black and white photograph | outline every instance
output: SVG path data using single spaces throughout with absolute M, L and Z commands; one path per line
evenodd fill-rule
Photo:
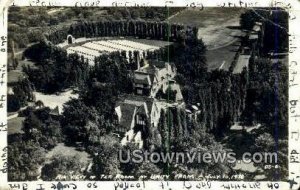
M 113 181 L 117 180 L 138 181 L 142 180 L 195 181 L 203 180 L 220 181 L 288 181 L 288 175 L 289 69 L 289 14 L 285 9 L 276 7 L 134 7 L 48 7 L 10 6 L 8 11 L 7 62 L 7 109 L 8 181 Z

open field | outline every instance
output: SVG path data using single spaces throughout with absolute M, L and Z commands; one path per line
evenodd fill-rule
M 188 8 L 179 12 L 179 13 L 170 17 L 170 22 L 177 23 L 188 24 L 189 26 L 204 27 L 208 25 L 212 22 L 216 24 L 221 24 L 229 19 L 234 18 L 239 15 L 242 11 L 245 11 L 241 8 L 230 8 L 210 7 L 206 7 L 202 10 L 199 8 Z
M 237 41 L 232 44 L 231 45 L 216 49 L 207 51 L 206 56 L 207 61 L 208 65 L 208 69 L 212 70 L 215 69 L 219 69 L 228 70 L 234 58 L 236 53 L 239 48 L 239 41 Z
M 11 70 L 13 71 L 9 71 L 8 74 L 8 82 L 6 83 L 10 84 L 15 83 L 19 81 L 20 78 L 21 80 L 24 76 L 24 73 L 18 70 Z
M 22 128 L 22 124 L 25 119 L 25 117 L 17 117 L 15 118 L 14 118 L 10 120 L 8 120 L 8 135 L 14 134 L 23 133 Z
M 172 42 L 163 41 L 159 40 L 142 39 L 131 37 L 103 37 L 87 38 L 84 37 L 80 38 L 76 38 L 75 43 L 75 44 L 68 45 L 67 40 L 57 45 L 60 47 L 62 47 L 66 48 L 70 46 L 76 46 L 81 45 L 87 42 L 97 41 L 104 40 L 124 40 L 124 39 L 132 41 L 139 43 L 143 43 L 144 44 L 153 46 L 162 47 L 166 46 L 172 43 Z
M 46 154 L 46 159 L 50 159 L 55 156 L 57 155 L 68 156 L 76 156 L 78 157 L 80 162 L 84 163 L 86 166 L 91 160 L 89 154 L 84 151 L 79 151 L 75 149 L 77 148 L 67 146 L 62 143 L 59 143 L 59 144 Z
M 214 48 L 225 45 L 229 43 L 234 40 L 235 40 L 234 36 L 239 34 L 241 32 L 237 28 L 239 25 L 240 14 L 244 11 L 244 9 L 236 8 L 205 8 L 204 10 L 194 9 L 187 9 L 181 12 L 169 20 L 172 23 L 180 23 L 191 26 L 195 26 L 199 28 L 198 37 L 203 39 L 209 49 Z
M 198 34 L 198 38 L 202 39 L 206 45 L 208 50 L 207 53 L 207 60 L 209 70 L 218 68 L 228 70 L 236 52 L 238 48 L 239 44 L 239 37 L 243 34 L 239 27 L 239 23 L 240 15 L 245 9 L 233 8 L 205 8 L 204 10 L 194 9 L 186 9 L 175 16 L 170 18 L 170 23 L 180 23 L 191 26 L 195 26 L 199 28 Z
M 53 94 L 47 95 L 49 94 L 45 94 L 38 92 L 34 92 L 35 98 L 36 96 L 36 101 L 41 100 L 44 104 L 44 106 L 51 107 L 49 108 L 53 109 L 58 106 L 60 112 L 63 108 L 63 104 L 70 100 L 72 98 L 78 98 L 78 94 L 73 94 L 72 92 L 74 91 L 70 90 L 65 92 L 58 94 L 60 95 Z

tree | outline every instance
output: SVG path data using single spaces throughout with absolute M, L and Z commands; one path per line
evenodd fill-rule
M 8 160 L 9 158 L 8 167 L 8 177 L 9 181 L 36 181 L 39 175 L 39 168 L 42 163 L 44 163 L 45 159 L 45 150 L 39 146 L 39 144 L 33 141 L 26 141 L 23 139 L 19 141 L 9 143 L 8 150 Z
M 255 140 L 255 142 L 252 148 L 253 152 L 270 153 L 275 153 L 277 158 L 277 162 L 275 162 L 275 157 L 271 157 L 269 158 L 273 160 L 264 160 L 264 162 L 260 163 L 256 163 L 255 165 L 261 168 L 264 172 L 264 173 L 269 180 L 278 180 L 279 175 L 281 179 L 285 179 L 288 175 L 288 171 L 287 167 L 288 163 L 288 158 L 287 154 L 288 152 L 286 148 L 288 145 L 288 141 L 286 140 L 278 140 L 276 143 L 275 141 L 271 134 L 267 133 L 263 133 L 258 136 Z M 266 167 L 266 165 L 270 165 L 272 166 L 270 169 Z M 275 148 L 275 146 L 278 146 L 278 148 Z M 273 150 L 278 149 L 275 151 Z
M 108 175 L 114 175 L 120 173 L 120 165 L 118 156 L 120 148 L 120 144 L 119 143 L 116 139 L 112 137 L 107 135 L 108 136 L 102 136 L 99 142 L 99 145 L 94 147 L 91 153 L 93 156 L 93 158 L 92 175 L 96 176 L 99 181 L 101 174 Z
M 268 133 L 266 133 L 259 135 L 255 140 L 255 141 L 253 149 L 257 152 L 271 152 L 273 150 L 275 142 L 274 138 Z
M 21 103 L 18 97 L 15 95 L 8 94 L 7 97 L 7 111 L 10 112 L 14 112 L 18 111 L 21 107 Z
M 44 107 L 44 103 L 40 100 L 39 100 L 35 102 L 35 106 L 39 108 L 40 108 Z
M 34 142 L 37 142 L 41 135 L 42 129 L 42 124 L 41 122 L 34 113 L 30 113 L 28 117 L 24 120 L 23 127 L 24 128 L 22 128 L 25 133 L 25 137 L 28 139 L 32 139 L 36 141 Z
M 38 142 L 40 146 L 48 150 L 54 148 L 57 144 L 63 140 L 63 135 L 61 131 L 61 126 L 59 122 L 60 121 L 53 120 L 50 116 L 50 108 L 46 107 L 42 107 L 44 108 L 37 109 L 29 108 L 25 110 L 21 114 L 26 117 L 23 123 L 24 139 L 27 140 L 31 140 L 35 142 Z
M 152 175 L 160 175 L 162 172 L 162 170 L 156 165 L 155 164 L 148 161 L 143 161 L 139 166 L 134 168 L 132 172 L 132 175 L 138 178 L 140 176 L 144 175 L 150 177 Z
M 186 151 L 192 155 L 193 153 L 197 154 L 201 154 L 206 152 L 215 153 L 226 153 L 225 149 L 221 143 L 217 142 L 213 135 L 208 133 L 202 128 L 195 124 L 191 124 L 195 126 L 191 126 L 192 129 L 189 135 L 178 137 L 176 138 L 171 150 L 175 152 L 186 152 Z M 228 159 L 226 159 L 222 162 L 213 160 L 208 163 L 202 162 L 199 164 L 196 159 L 194 162 L 188 163 L 171 164 L 172 173 L 182 171 L 186 171 L 183 173 L 192 174 L 190 173 L 197 174 L 203 174 L 204 176 L 209 174 L 220 175 L 229 174 L 230 172 L 231 165 Z
M 253 27 L 256 21 L 260 20 L 259 19 L 258 15 L 253 12 L 255 11 L 249 10 L 245 12 L 246 13 L 241 14 L 240 23 L 241 28 L 248 30 L 252 30 Z
M 90 108 L 89 108 L 80 100 L 76 99 L 72 99 L 64 105 L 63 112 L 63 119 L 62 121 L 64 134 L 66 134 L 68 142 L 74 142 L 72 143 L 79 142 L 83 142 L 86 140 L 87 134 L 87 128 L 85 128 L 88 122 L 91 117 L 91 113 Z
M 79 155 L 71 156 L 54 155 L 51 160 L 50 163 L 47 164 L 42 168 L 41 175 L 42 180 L 47 181 L 55 181 L 59 175 L 66 177 L 62 180 L 71 181 L 72 181 L 74 176 L 83 174 L 82 170 L 84 166 L 80 161 Z

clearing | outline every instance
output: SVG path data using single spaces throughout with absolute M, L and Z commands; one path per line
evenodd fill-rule
M 168 20 L 172 23 L 180 23 L 186 25 L 199 27 L 198 38 L 202 38 L 207 47 L 207 55 L 206 53 L 208 68 L 210 70 L 219 68 L 220 69 L 228 70 L 240 43 L 239 42 L 240 36 L 244 34 L 242 32 L 239 28 L 240 15 L 246 10 L 241 8 L 216 8 L 211 7 L 207 8 L 204 8 L 204 10 L 196 9 L 191 9 L 189 8 L 182 11 L 175 16 L 172 17 Z
M 69 91 L 64 92 L 57 95 L 55 94 L 44 94 L 40 92 L 34 92 L 35 98 L 36 96 L 36 101 L 40 100 L 41 101 L 45 104 L 43 105 L 49 107 L 52 109 L 56 108 L 58 106 L 60 113 L 63 109 L 63 104 L 70 100 L 72 99 L 70 98 L 78 98 L 78 94 L 73 93 L 73 90 L 69 90 Z
M 83 164 L 88 165 L 90 163 L 91 159 L 89 154 L 84 151 L 77 151 L 75 147 L 71 147 L 67 146 L 63 143 L 59 143 L 59 144 L 46 154 L 46 159 L 48 160 L 57 155 L 68 156 L 76 156 L 78 157 L 80 162 L 85 163 Z
M 198 33 L 198 37 L 203 39 L 203 40 L 208 47 L 208 49 L 216 48 L 227 44 L 235 40 L 235 36 L 239 34 L 240 32 L 239 28 L 239 24 L 240 16 L 244 9 L 238 8 L 220 8 L 210 7 L 203 10 L 197 9 L 185 9 L 175 16 L 172 17 L 168 20 L 172 23 L 180 23 L 185 25 L 194 26 L 198 27 L 199 29 Z
M 225 47 L 220 48 L 211 50 L 208 50 L 206 53 L 206 57 L 208 65 L 209 70 L 218 69 L 228 70 L 231 65 L 231 64 L 234 59 L 235 55 L 237 52 L 239 48 L 240 42 L 238 41 L 235 42 Z
M 23 122 L 25 119 L 25 117 L 18 117 L 8 120 L 8 135 L 16 134 L 20 134 L 25 133 L 22 130 Z

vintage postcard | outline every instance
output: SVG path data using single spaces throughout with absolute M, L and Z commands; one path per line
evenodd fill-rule
M 262 3 L 258 1 L 221 1 L 207 3 L 203 1 L 137 2 L 107 1 L 65 1 L 27 1 L 1 2 L 1 63 L 0 67 L 1 109 L 1 176 L 0 189 L 46 190 L 51 189 L 179 189 L 300 189 L 300 177 L 299 118 L 300 113 L 299 104 L 300 96 L 298 58 L 300 8 L 296 1 L 273 1 Z

